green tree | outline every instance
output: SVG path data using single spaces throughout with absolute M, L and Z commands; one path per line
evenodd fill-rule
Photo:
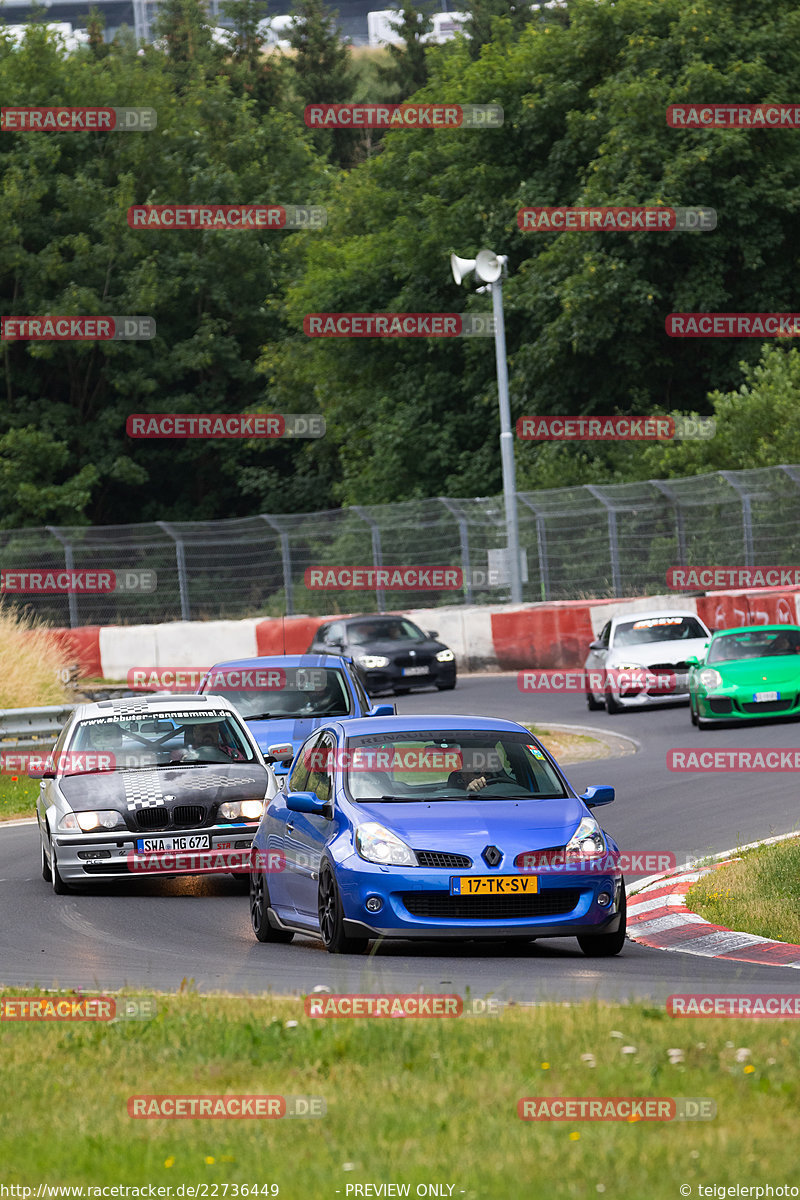
M 267 54 L 265 49 L 267 41 L 264 31 L 264 23 L 267 17 L 268 5 L 267 0 L 223 0 L 222 11 L 231 23 L 233 30 L 231 41 L 231 59 L 225 70 L 235 90 L 254 100 L 262 113 L 279 102 L 283 90 L 281 65 L 281 56 L 275 53 Z
M 497 20 L 502 18 L 509 24 L 512 36 L 517 37 L 533 19 L 534 15 L 529 0 L 470 0 L 465 7 L 469 15 L 464 29 L 469 39 L 470 53 L 473 59 L 479 58 L 482 47 L 493 41 L 498 35 Z
M 408 4 L 398 12 L 399 20 L 393 21 L 399 37 L 403 39 L 401 44 L 391 44 L 386 48 L 390 59 L 389 65 L 380 67 L 380 75 L 387 88 L 387 99 L 405 99 L 424 87 L 428 81 L 429 74 L 426 59 L 426 45 L 423 38 L 433 30 L 433 24 L 428 5 L 415 6 Z
M 342 40 L 336 24 L 336 13 L 321 0 L 297 0 L 291 9 L 292 21 L 287 36 L 294 53 L 292 62 L 296 92 L 302 109 L 311 104 L 339 103 L 349 99 L 353 82 L 350 47 Z M 351 130 L 317 130 L 314 134 L 315 145 L 333 161 L 342 165 L 350 163 L 358 139 Z
M 273 388 L 254 368 L 261 348 L 285 336 L 280 300 L 293 264 L 288 242 L 304 235 L 289 231 L 202 232 L 131 229 L 126 218 L 131 205 L 147 203 L 319 203 L 323 174 L 312 153 L 306 131 L 292 114 L 272 110 L 265 118 L 249 100 L 235 96 L 225 78 L 180 89 L 162 54 L 139 57 L 135 48 L 116 50 L 100 63 L 85 54 L 64 57 L 52 37 L 35 27 L 19 50 L 0 56 L 0 92 L 8 105 L 86 104 L 154 107 L 159 125 L 151 132 L 35 134 L 6 132 L 0 140 L 0 312 L 4 315 L 69 314 L 140 314 L 155 317 L 157 336 L 148 342 L 3 342 L 0 346 L 0 434 L 8 479 L 22 481 L 0 518 L 10 524 L 39 523 L 47 512 L 66 522 L 65 506 L 74 505 L 69 523 L 111 523 L 164 518 L 214 518 L 252 512 L 256 493 L 291 508 L 308 503 L 300 465 L 310 454 L 309 443 L 133 440 L 126 436 L 126 417 L 137 412 L 231 412 L 275 410 Z M 10 438 L 20 430 L 37 430 L 47 437 L 32 454 L 30 436 Z M 243 496 L 239 480 L 246 469 L 257 492 Z M 327 477 L 321 469 L 316 496 L 325 504 Z M 33 492 L 54 488 L 46 506 Z
M 163 46 L 172 72 L 179 86 L 184 89 L 191 81 L 212 76 L 220 65 L 223 53 L 222 48 L 215 44 L 205 0 L 164 0 L 159 6 L 154 26 L 155 35 Z

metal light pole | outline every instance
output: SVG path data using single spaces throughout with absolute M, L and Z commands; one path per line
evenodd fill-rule
M 480 292 L 488 290 L 492 293 L 497 376 L 500 416 L 500 441 L 511 595 L 512 603 L 522 603 L 521 562 L 517 509 L 513 434 L 511 424 L 501 278 L 507 263 L 507 256 L 498 256 L 489 250 L 481 250 L 475 259 L 464 259 L 451 254 L 451 269 L 456 283 L 460 284 L 465 276 L 473 270 L 484 286 L 476 290 Z

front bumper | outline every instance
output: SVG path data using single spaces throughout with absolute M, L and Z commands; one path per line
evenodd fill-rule
M 527 873 L 511 870 L 501 871 L 415 868 L 401 870 L 368 863 L 354 856 L 337 868 L 337 880 L 342 898 L 346 930 L 353 936 L 393 938 L 444 939 L 515 937 L 565 937 L 616 932 L 620 925 L 621 872 L 583 873 L 544 872 L 538 875 L 538 890 L 534 896 L 506 897 L 449 896 L 450 880 L 452 876 L 506 874 L 530 877 Z M 383 903 L 380 912 L 370 912 L 365 905 L 369 898 L 379 898 Z M 611 893 L 612 904 L 604 907 L 596 901 L 601 892 Z M 481 916 L 470 915 L 470 905 L 474 905 Z M 416 915 L 444 910 L 446 915 Z
M 259 821 L 239 824 L 219 825 L 201 829 L 170 830 L 168 834 L 135 833 L 124 829 L 91 833 L 56 833 L 53 837 L 57 853 L 59 873 L 64 880 L 77 882 L 155 876 L 170 877 L 197 874 L 219 874 L 249 871 L 249 852 Z M 137 848 L 138 841 L 162 836 L 172 838 L 195 838 L 210 835 L 210 849 L 167 850 L 142 854 Z
M 710 695 L 703 693 L 697 693 L 695 704 L 697 713 L 701 719 L 744 722 L 781 717 L 800 717 L 800 696 L 793 690 L 788 693 L 780 693 L 780 699 L 776 701 L 755 702 L 753 688 L 746 690 L 739 688 L 718 691 Z
M 403 675 L 403 668 L 393 663 L 384 668 L 369 670 L 357 667 L 367 692 L 372 695 L 382 691 L 391 691 L 398 687 L 411 689 L 416 687 L 453 686 L 456 680 L 456 661 L 441 663 L 433 661 L 424 675 Z

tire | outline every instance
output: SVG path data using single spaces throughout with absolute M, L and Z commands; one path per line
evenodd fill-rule
M 586 695 L 587 707 L 589 711 L 598 711 L 605 708 L 605 703 L 602 701 L 598 701 L 592 692 L 587 692 Z
M 318 911 L 321 936 L 327 952 L 334 954 L 360 954 L 366 951 L 370 939 L 347 937 L 344 932 L 344 917 L 340 893 L 330 863 L 324 862 L 320 871 L 318 898 Z
M 613 696 L 610 691 L 605 691 L 605 707 L 607 714 L 614 715 L 623 711 L 623 706 L 619 704 Z
M 44 847 L 44 840 L 40 830 L 41 871 L 42 878 L 45 882 L 50 883 L 52 882 L 52 876 L 50 867 L 48 863 Z
M 58 869 L 56 848 L 52 840 L 50 841 L 51 859 L 51 883 L 53 892 L 57 895 L 62 895 L 69 894 L 72 890 L 71 886 L 64 881 Z
M 436 684 L 437 690 L 439 691 L 454 690 L 456 686 L 456 682 L 454 680 L 452 683 L 442 684 Z
M 402 688 L 396 687 L 394 690 L 393 694 L 397 696 L 401 696 L 406 695 L 410 693 L 411 689 L 407 687 Z
M 620 928 L 617 932 L 592 936 L 591 935 L 581 936 L 577 938 L 578 943 L 584 954 L 589 957 L 604 957 L 617 955 L 623 948 L 626 938 L 626 920 L 627 904 L 623 881 L 622 887 L 621 914 Z
M 703 718 L 698 715 L 696 721 L 696 725 L 699 730 L 707 730 L 713 728 L 717 723 L 712 719 Z
M 698 727 L 698 715 L 695 709 L 693 701 L 690 698 L 690 716 L 691 722 L 693 726 Z
M 263 943 L 290 943 L 295 935 L 292 931 L 273 928 L 269 922 L 268 913 L 270 902 L 268 887 L 263 872 L 259 870 L 251 870 L 249 877 L 250 913 L 251 924 L 257 940 Z
M 237 883 L 237 889 L 244 893 L 248 893 L 250 886 L 250 872 L 231 872 L 231 878 Z

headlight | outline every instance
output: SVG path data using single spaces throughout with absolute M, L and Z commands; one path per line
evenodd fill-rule
M 121 813 L 114 810 L 101 810 L 99 811 L 84 811 L 66 814 L 61 820 L 58 825 L 59 830 L 88 832 L 100 829 L 112 829 L 124 825 L 124 819 Z
M 593 817 L 589 816 L 582 819 L 576 831 L 566 846 L 566 854 L 584 857 L 596 857 L 604 854 L 606 850 L 606 844 L 601 828 Z
M 263 813 L 263 802 L 259 800 L 246 800 L 239 802 L 224 802 L 219 809 L 219 814 L 223 819 L 230 820 L 241 818 L 253 820 L 261 817 Z
M 454 654 L 449 648 L 436 653 L 436 661 L 442 663 L 454 661 Z
M 712 690 L 723 685 L 723 681 L 721 674 L 716 670 L 712 668 L 705 668 L 699 672 L 699 681 L 702 686 L 708 690 Z
M 390 662 L 389 658 L 384 656 L 370 655 L 361 655 L 356 658 L 356 662 L 363 668 L 368 670 L 382 668 L 388 666 Z
M 387 865 L 410 866 L 418 866 L 418 862 L 412 849 L 395 834 L 377 822 L 368 822 L 359 826 L 356 831 L 356 848 L 361 857 L 368 861 Z

